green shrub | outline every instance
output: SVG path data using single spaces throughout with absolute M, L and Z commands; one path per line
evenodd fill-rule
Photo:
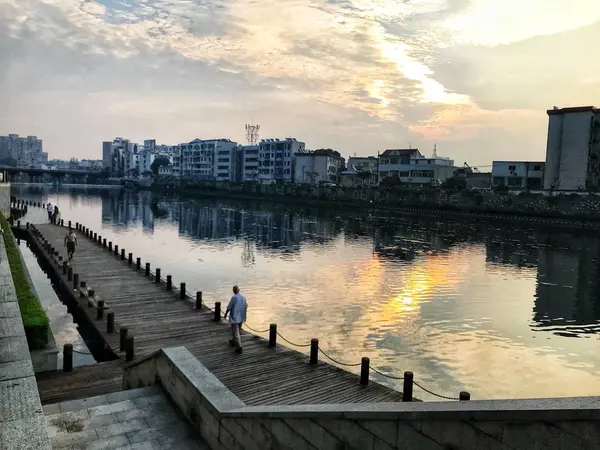
M 19 251 L 15 243 L 10 226 L 7 221 L 4 215 L 0 214 L 0 224 L 2 228 L 4 241 L 8 260 L 19 305 L 24 326 L 30 350 L 45 348 L 48 342 L 49 320 L 45 311 L 32 291 L 29 281 L 22 263 Z

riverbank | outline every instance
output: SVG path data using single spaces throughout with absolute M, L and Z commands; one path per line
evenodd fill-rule
M 306 185 L 279 185 L 241 184 L 221 182 L 205 182 L 187 183 L 183 182 L 176 186 L 155 184 L 152 189 L 159 192 L 168 192 L 190 197 L 216 197 L 263 200 L 322 207 L 353 208 L 360 208 L 376 212 L 472 218 L 482 220 L 503 220 L 549 224 L 572 227 L 600 227 L 600 197 L 592 193 L 585 195 L 578 193 L 564 194 L 553 196 L 523 192 L 516 194 L 489 191 L 485 192 L 471 191 L 451 192 L 438 189 L 422 190 L 403 188 L 348 188 Z

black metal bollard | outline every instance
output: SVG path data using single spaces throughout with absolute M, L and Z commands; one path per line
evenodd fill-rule
M 125 341 L 126 361 L 127 362 L 131 362 L 134 358 L 134 337 L 132 336 L 128 336 Z
M 97 241 L 97 239 L 98 237 L 96 232 L 94 232 L 93 235 L 93 240 L 96 241 Z
M 136 259 L 136 270 L 138 270 L 139 271 L 141 267 L 141 259 L 142 258 L 138 257 Z
M 61 227 L 64 227 L 64 219 L 61 219 L 60 222 Z
M 182 299 L 182 300 L 186 298 L 186 284 L 187 283 L 184 282 L 180 283 L 180 299 Z
M 157 268 L 155 274 L 155 283 L 160 283 L 161 279 L 161 269 L 159 268 Z
M 118 245 L 115 244 L 114 247 L 114 253 L 117 257 L 118 253 Z
M 317 364 L 318 362 L 318 353 L 319 343 L 318 339 L 314 338 L 312 340 L 311 338 L 310 349 L 310 364 Z
M 106 238 L 103 238 L 102 240 L 102 244 L 103 248 L 106 248 L 107 246 L 107 242 Z
M 128 253 L 128 265 L 132 265 L 133 259 L 133 255 L 132 253 Z
M 202 293 L 201 291 L 197 291 L 196 294 L 196 303 L 195 308 L 197 309 L 201 309 L 202 307 Z
M 73 288 L 75 291 L 78 287 L 79 283 L 79 275 L 78 273 L 74 273 L 73 276 Z
M 215 306 L 213 321 L 218 322 L 221 320 L 221 302 L 217 302 L 216 301 Z
M 109 251 L 112 252 L 112 241 L 109 241 L 108 246 Z
M 17 228 L 20 228 L 21 227 L 21 223 L 19 219 L 17 222 Z
M 104 300 L 98 300 L 97 305 L 97 320 L 102 320 L 104 316 L 104 308 L 105 304 Z
M 277 324 L 270 324 L 269 329 L 269 337 L 268 346 L 270 347 L 274 347 L 276 346 L 277 336 Z
M 128 333 L 128 329 L 125 327 L 121 327 L 120 330 L 120 351 L 126 350 L 125 349 L 125 341 L 127 337 Z
M 462 401 L 470 401 L 470 393 L 465 391 L 461 391 L 459 394 L 459 400 Z
M 113 333 L 114 331 L 114 312 L 111 312 L 107 313 L 107 333 Z
M 63 274 L 66 274 L 67 272 L 68 267 L 68 263 L 69 262 L 65 261 L 63 263 Z
M 121 249 L 121 253 L 120 258 L 121 260 L 125 260 L 125 249 Z
M 172 290 L 172 279 L 171 275 L 167 275 L 166 280 L 166 289 L 168 290 Z
M 30 223 L 28 222 L 26 222 L 26 229 L 29 230 L 30 228 Z
M 146 263 L 145 266 L 145 276 L 149 276 L 150 274 L 150 263 Z
M 95 290 L 91 289 L 88 289 L 88 298 L 94 298 L 95 294 Z
M 413 402 L 413 380 L 414 374 L 407 370 L 404 374 L 403 388 L 402 397 L 402 402 Z
M 362 357 L 361 362 L 360 383 L 362 385 L 368 385 L 369 381 L 369 373 L 370 359 L 367 357 Z
M 73 226 L 72 225 L 71 221 L 68 221 L 68 225 L 69 229 Z
M 71 372 L 73 367 L 73 345 L 71 344 L 65 344 L 63 347 L 63 372 Z
M 87 282 L 85 281 L 81 281 L 80 283 L 80 287 L 85 288 L 87 286 Z
M 69 266 L 68 268 L 67 275 L 67 280 L 70 281 L 72 280 L 73 276 L 73 268 Z

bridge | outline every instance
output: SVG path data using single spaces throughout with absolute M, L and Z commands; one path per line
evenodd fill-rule
M 56 181 L 61 182 L 86 183 L 91 183 L 108 179 L 107 173 L 101 171 L 68 169 L 58 169 L 24 168 L 9 166 L 0 166 L 0 171 L 4 173 L 6 178 L 10 181 L 29 182 L 35 183 L 52 182 Z

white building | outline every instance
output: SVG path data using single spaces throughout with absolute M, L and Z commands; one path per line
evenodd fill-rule
M 200 179 L 223 181 L 233 181 L 235 170 L 235 156 L 234 152 L 238 144 L 228 139 L 220 139 L 204 140 L 196 139 L 188 143 L 181 144 L 174 149 L 173 156 L 173 174 L 179 176 Z
M 243 158 L 242 181 L 247 182 L 254 182 L 258 181 L 259 171 L 259 145 L 248 145 L 242 146 Z
M 153 162 L 158 155 L 153 149 L 149 149 L 144 146 L 144 149 L 139 152 L 139 174 L 142 176 L 146 176 L 145 174 L 151 171 L 151 166 Z
M 317 150 L 310 152 L 295 154 L 294 172 L 293 181 L 299 184 L 339 183 L 339 174 L 344 165 L 344 158 L 336 151 L 328 149 L 326 150 Z
M 286 138 L 285 140 L 275 139 L 262 139 L 259 144 L 259 151 L 258 155 L 259 161 L 259 169 L 258 180 L 262 183 L 276 183 L 293 182 L 293 163 L 295 159 L 295 155 L 299 153 L 305 153 L 305 143 L 298 141 L 294 138 Z
M 504 186 L 515 189 L 543 189 L 544 172 L 545 162 L 504 161 L 493 161 L 492 170 L 492 186 L 496 187 L 500 186 Z
M 590 106 L 583 107 L 563 108 L 555 108 L 547 111 L 549 118 L 544 185 L 544 189 L 570 190 L 591 189 L 598 189 L 600 178 L 600 109 Z
M 401 183 L 412 184 L 428 184 L 434 182 L 442 182 L 453 176 L 455 168 L 454 161 L 448 158 L 438 157 L 427 158 L 420 153 L 418 149 L 389 149 L 379 156 L 379 182 L 388 179 L 399 179 Z
M 137 144 L 133 144 L 127 139 L 121 137 L 117 137 L 111 142 L 103 142 L 103 163 L 104 167 L 109 169 L 112 176 L 122 177 L 126 175 L 126 171 L 132 168 L 132 160 L 135 165 L 135 158 L 132 158 L 133 149 L 137 149 Z

